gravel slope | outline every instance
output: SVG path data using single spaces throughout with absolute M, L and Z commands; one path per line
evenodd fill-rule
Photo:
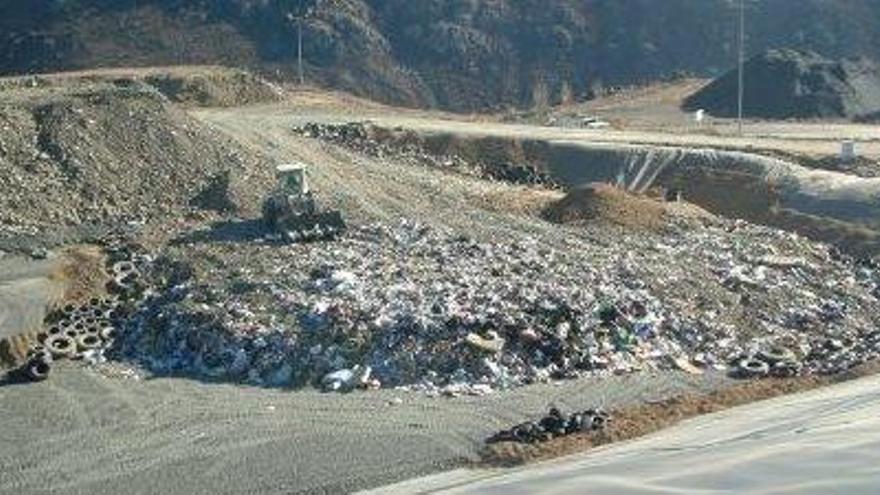
M 874 494 L 880 484 L 878 465 L 878 413 L 880 409 L 879 378 L 875 376 L 822 389 L 745 406 L 691 420 L 676 427 L 639 440 L 611 446 L 561 460 L 504 472 L 492 472 L 459 470 L 370 492 L 385 495 L 422 493 L 467 495 L 537 493 L 553 495 L 589 493 L 593 494 L 724 493 Z
M 551 402 L 570 408 L 583 408 L 603 404 L 609 408 L 684 392 L 706 390 L 728 383 L 720 376 L 660 375 L 627 376 L 536 386 L 486 397 L 443 400 L 392 391 L 339 395 L 205 384 L 181 379 L 138 380 L 107 376 L 68 363 L 53 374 L 52 380 L 34 385 L 0 385 L 0 490 L 2 494 L 51 493 L 336 493 L 373 487 L 448 468 L 474 459 L 483 439 L 496 430 L 542 410 Z M 390 400 L 399 396 L 404 402 L 393 406 Z

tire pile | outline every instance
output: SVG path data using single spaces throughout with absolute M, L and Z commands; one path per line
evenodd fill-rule
M 102 297 L 94 297 L 81 304 L 68 304 L 50 316 L 48 325 L 44 331 L 40 332 L 28 351 L 26 363 L 20 370 L 28 380 L 41 381 L 47 379 L 55 362 L 64 359 L 84 359 L 92 361 L 100 361 L 103 357 L 103 353 L 114 344 L 126 314 L 126 303 L 135 300 L 142 290 L 141 273 L 132 260 L 126 258 L 129 253 L 125 250 L 115 250 L 111 254 L 108 270 L 111 276 L 107 287 L 109 295 Z
M 567 414 L 562 413 L 558 408 L 552 407 L 544 417 L 535 421 L 529 421 L 515 426 L 509 429 L 500 431 L 486 440 L 487 444 L 506 442 L 512 442 L 530 444 L 545 442 L 557 438 L 580 433 L 587 433 L 601 431 L 608 425 L 612 418 L 608 413 L 600 409 L 589 409 L 584 411 Z

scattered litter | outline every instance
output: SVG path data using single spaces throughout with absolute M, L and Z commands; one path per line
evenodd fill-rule
M 539 420 L 526 422 L 515 426 L 507 430 L 502 430 L 486 440 L 486 443 L 513 442 L 531 444 L 544 442 L 557 438 L 579 433 L 587 433 L 603 430 L 611 420 L 611 416 L 600 409 L 589 409 L 585 411 L 568 414 L 563 414 L 558 408 L 552 407 L 546 416 Z

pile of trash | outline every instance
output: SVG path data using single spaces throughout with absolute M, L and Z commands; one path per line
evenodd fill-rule
M 579 433 L 587 433 L 603 430 L 611 420 L 611 416 L 606 412 L 600 409 L 589 409 L 585 411 L 565 414 L 555 407 L 551 407 L 547 415 L 536 421 L 529 421 L 515 426 L 507 430 L 503 430 L 495 434 L 486 440 L 486 444 L 505 442 L 511 442 L 533 444 L 547 441 L 557 438 Z
M 119 343 L 122 351 L 158 373 L 178 373 L 271 386 L 311 386 L 337 391 L 395 386 L 434 395 L 486 394 L 494 390 L 557 379 L 663 369 L 748 371 L 748 375 L 839 372 L 880 355 L 880 304 L 877 299 L 880 270 L 837 257 L 833 251 L 792 234 L 738 222 L 721 221 L 699 230 L 673 228 L 659 235 L 618 236 L 607 243 L 578 241 L 577 237 L 548 240 L 524 235 L 490 243 L 413 223 L 361 226 L 335 242 L 282 246 L 258 243 L 220 250 L 208 245 L 192 246 L 186 259 L 217 260 L 189 275 L 164 276 L 126 324 Z
M 528 163 L 496 163 L 497 157 L 491 164 L 475 159 L 469 160 L 447 149 L 442 152 L 432 151 L 428 141 L 414 131 L 401 129 L 389 130 L 369 123 L 353 122 L 342 124 L 333 124 L 309 122 L 302 126 L 293 128 L 295 134 L 332 143 L 377 159 L 387 159 L 396 163 L 429 168 L 434 168 L 491 180 L 498 180 L 521 184 L 538 184 L 548 186 L 558 185 L 552 177 Z

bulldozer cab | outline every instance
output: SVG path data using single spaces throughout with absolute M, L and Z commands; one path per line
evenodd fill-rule
M 281 192 L 286 195 L 295 196 L 306 195 L 309 191 L 306 175 L 306 165 L 302 163 L 290 163 L 276 166 L 276 174 Z

